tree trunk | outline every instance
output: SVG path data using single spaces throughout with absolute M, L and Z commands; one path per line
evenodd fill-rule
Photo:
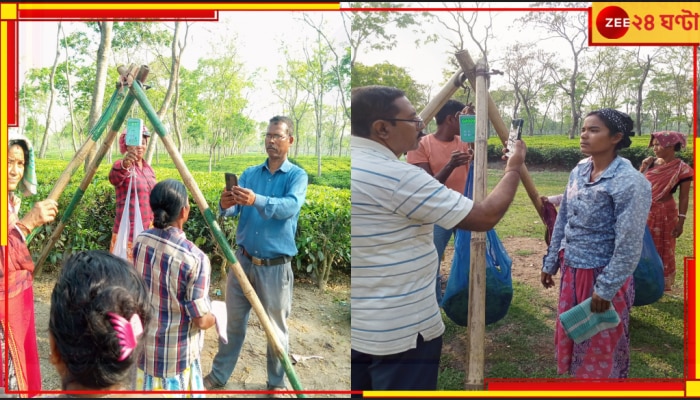
M 175 87 L 175 91 L 174 96 L 172 113 L 173 123 L 173 130 L 178 143 L 177 147 L 180 154 L 182 154 L 182 149 L 183 145 L 182 140 L 182 136 L 179 125 L 177 115 L 179 100 L 179 82 L 180 81 L 176 80 L 174 85 Z
M 574 72 L 570 80 L 570 85 L 569 92 L 571 111 L 572 124 L 569 131 L 569 139 L 575 138 L 578 132 L 579 114 L 577 110 L 576 101 L 576 83 L 575 78 L 577 75 L 577 61 L 575 61 L 575 65 Z
M 77 142 L 75 138 L 75 121 L 74 110 L 72 100 L 72 90 L 70 76 L 70 64 L 68 52 L 68 47 L 65 43 L 66 55 L 66 76 L 68 95 L 68 102 L 70 118 L 71 126 L 71 134 L 72 140 L 74 147 L 74 151 L 78 152 Z M 64 43 L 66 40 L 65 29 L 60 29 L 61 25 L 59 22 L 59 28 L 63 34 Z
M 157 117 L 161 120 L 166 113 L 171 100 L 176 89 L 177 83 L 179 79 L 179 71 L 182 55 L 187 44 L 187 37 L 189 25 L 184 22 L 180 21 L 175 24 L 175 26 L 171 48 L 171 54 L 172 58 L 171 65 L 171 70 L 169 84 L 164 99 L 158 112 L 157 113 Z M 144 158 L 148 164 L 151 164 L 154 151 L 156 147 L 156 140 L 150 140 Z M 183 24 L 185 25 L 185 31 L 183 43 L 178 42 L 178 37 Z M 181 147 L 181 140 L 178 136 L 178 141 Z M 151 139 L 155 139 L 154 134 Z M 176 114 L 174 114 L 175 119 Z
M 87 132 L 90 132 L 99 119 L 102 113 L 103 102 L 107 76 L 108 61 L 108 56 L 111 51 L 112 32 L 113 22 L 111 21 L 98 22 L 101 36 L 97 54 L 96 65 L 96 76 L 93 93 L 93 97 L 88 121 Z M 94 157 L 97 151 L 97 146 L 93 146 L 86 156 L 84 164 L 84 169 L 86 172 Z
M 637 133 L 640 137 L 642 134 L 642 125 L 641 116 L 643 105 L 644 96 L 643 95 L 643 88 L 649 72 L 651 68 L 651 56 L 647 56 L 647 60 L 642 69 L 642 73 L 639 84 L 637 88 L 636 118 Z
M 56 49 L 56 56 L 52 68 L 49 81 L 50 87 L 50 100 L 46 118 L 46 125 L 38 157 L 44 159 L 48 145 L 49 132 L 51 123 L 53 108 L 55 101 L 56 91 L 54 81 L 55 83 L 55 75 L 60 55 L 60 33 L 62 25 L 59 21 L 57 34 Z

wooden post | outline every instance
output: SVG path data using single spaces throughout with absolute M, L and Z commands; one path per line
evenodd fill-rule
M 501 118 L 495 103 L 487 91 L 488 111 L 488 117 L 505 147 L 509 134 L 509 130 Z M 523 164 L 520 170 L 521 179 L 529 197 L 533 204 L 540 218 L 543 218 L 542 202 L 533 182 L 525 165 Z M 471 85 L 475 88 L 475 71 L 476 67 L 467 50 L 462 50 L 454 54 Z
M 469 345 L 468 350 L 468 372 L 465 384 L 465 390 L 483 390 L 484 366 L 486 275 L 486 233 L 473 231 L 471 236 L 468 316 Z M 488 126 L 488 67 L 484 59 L 480 59 L 476 67 L 476 126 L 473 200 L 480 203 L 486 197 L 487 187 L 487 148 Z
M 438 93 L 419 114 L 422 119 L 424 120 L 426 125 L 432 120 L 437 113 L 452 96 L 462 85 L 465 81 L 466 77 L 459 68 Z
M 134 81 L 131 87 L 131 92 L 136 98 L 164 145 L 179 172 L 183 182 L 187 187 L 218 242 L 231 265 L 232 270 L 241 287 L 242 291 L 256 313 L 276 356 L 280 359 L 293 389 L 299 391 L 303 390 L 289 358 L 274 330 L 266 313 L 260 301 L 233 252 L 226 238 L 217 223 L 214 214 L 209 207 L 207 202 L 181 156 L 177 148 L 145 94 L 140 82 Z M 302 394 L 297 394 L 297 397 L 307 397 Z

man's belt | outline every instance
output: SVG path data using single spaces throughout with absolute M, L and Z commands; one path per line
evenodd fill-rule
M 263 259 L 255 257 L 249 254 L 245 249 L 246 248 L 241 247 L 242 252 L 244 256 L 251 260 L 254 265 L 263 266 L 270 266 L 284 264 L 291 261 L 292 257 L 290 256 L 282 256 L 274 258 L 267 259 Z

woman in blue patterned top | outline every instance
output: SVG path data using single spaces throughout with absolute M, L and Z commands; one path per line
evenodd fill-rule
M 600 313 L 613 306 L 622 321 L 617 327 L 604 330 L 577 345 L 566 336 L 558 317 L 556 322 L 555 347 L 558 373 L 586 379 L 628 378 L 629 368 L 629 315 L 634 299 L 633 273 L 640 259 L 645 226 L 651 202 L 651 187 L 645 177 L 635 169 L 627 159 L 617 156 L 618 149 L 630 147 L 633 121 L 627 114 L 608 108 L 591 112 L 586 116 L 580 135 L 580 149 L 589 157 L 583 160 L 572 170 L 556 221 L 548 251 L 543 261 L 541 281 L 545 289 L 555 286 L 553 275 L 561 269 L 558 315 L 591 297 L 591 312 Z

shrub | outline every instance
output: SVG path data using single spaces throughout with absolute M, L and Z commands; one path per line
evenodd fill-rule
M 528 136 L 523 138 L 527 146 L 525 165 L 544 165 L 568 170 L 572 169 L 582 159 L 586 157 L 580 150 L 578 138 L 570 139 L 565 135 L 550 135 L 546 136 Z M 652 150 L 648 147 L 650 135 L 632 137 L 632 145 L 628 148 L 619 151 L 619 155 L 628 159 L 637 169 L 644 158 L 653 155 Z M 489 162 L 496 162 L 501 161 L 503 145 L 499 137 L 493 136 L 488 139 L 487 152 L 487 158 Z M 693 137 L 688 139 L 688 146 L 677 154 L 677 156 L 693 168 L 693 152 L 692 145 Z
M 57 220 L 36 230 L 28 247 L 36 260 L 62 218 L 67 218 L 67 223 L 48 255 L 44 268 L 50 270 L 60 266 L 65 256 L 81 250 L 109 248 L 114 224 L 116 207 L 114 187 L 108 182 L 109 163 L 103 162 L 81 199 L 69 217 L 64 215 L 85 174 L 80 166 L 59 198 L 59 215 Z M 330 266 L 342 273 L 348 274 L 350 269 L 350 241 L 349 237 L 350 217 L 349 189 L 340 189 L 310 184 L 307 191 L 307 199 L 301 210 L 296 237 L 299 253 L 296 258 L 299 273 L 311 275 L 323 273 L 323 269 L 317 271 L 320 250 L 326 259 L 330 260 Z M 188 237 L 209 256 L 213 266 L 225 265 L 223 252 L 208 225 L 199 207 L 190 194 L 191 212 L 184 229 Z M 236 167 L 219 166 L 213 173 L 189 170 L 212 213 L 218 217 L 218 205 L 221 192 L 224 186 L 224 176 L 222 171 L 227 170 L 240 174 L 246 165 L 243 159 L 247 156 L 238 156 Z M 38 195 L 23 199 L 20 214 L 28 212 L 34 202 L 46 198 L 69 162 L 63 160 L 37 160 Z M 232 249 L 235 248 L 235 232 L 238 218 L 217 218 L 216 221 Z M 153 167 L 159 181 L 169 178 L 182 180 L 177 169 L 166 163 L 165 167 Z M 349 158 L 345 158 L 346 168 L 349 175 Z M 187 161 L 188 168 L 198 164 Z

